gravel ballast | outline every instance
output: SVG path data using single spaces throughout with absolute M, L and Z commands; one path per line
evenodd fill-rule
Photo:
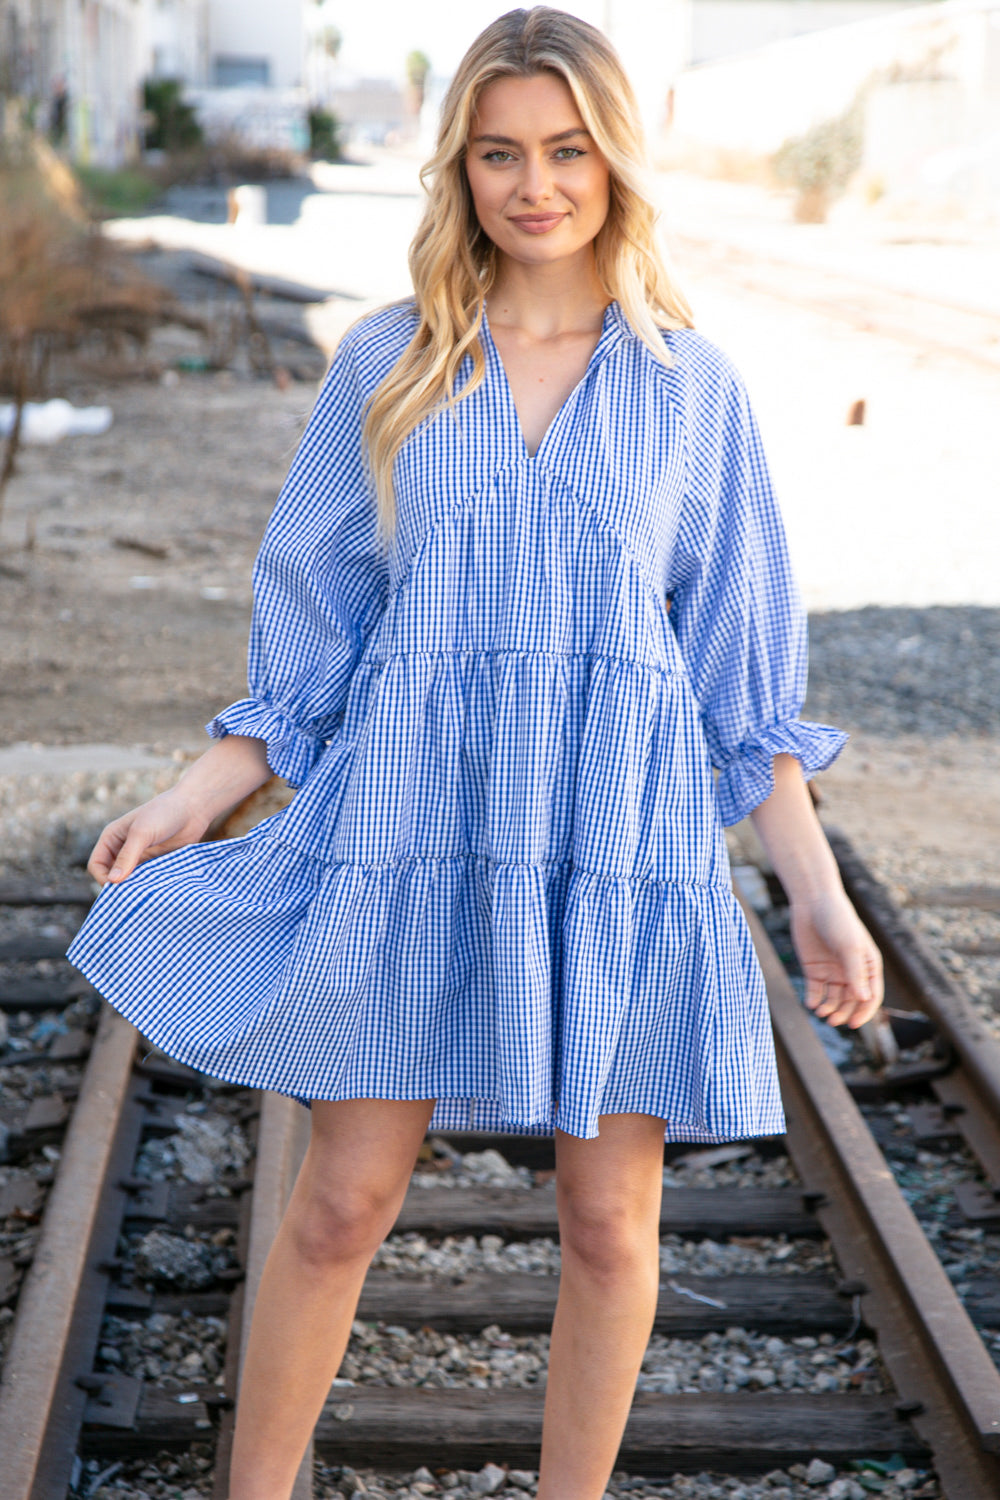
M 476 1273 L 553 1275 L 559 1272 L 561 1262 L 559 1244 L 553 1239 L 537 1239 L 521 1243 L 504 1242 L 496 1235 L 449 1237 L 433 1242 L 417 1232 L 390 1235 L 376 1253 L 372 1266 L 412 1275 L 434 1275 L 444 1279 L 459 1278 Z M 750 1274 L 815 1274 L 834 1269 L 831 1256 L 823 1241 L 790 1240 L 783 1236 L 745 1236 L 727 1242 L 685 1239 L 672 1233 L 661 1237 L 660 1264 L 664 1275 L 728 1276 Z
M 772 1389 L 818 1392 L 856 1390 L 876 1395 L 888 1389 L 874 1345 L 866 1339 L 838 1343 L 831 1335 L 786 1339 L 730 1328 L 725 1334 L 711 1333 L 692 1341 L 652 1334 L 636 1389 L 668 1394 Z M 477 1337 L 459 1337 L 426 1328 L 415 1330 L 356 1321 L 338 1380 L 361 1385 L 497 1388 L 545 1385 L 549 1346 L 549 1335 L 513 1335 L 492 1324 Z
M 866 735 L 890 738 L 902 734 L 918 734 L 929 738 L 959 734 L 983 735 L 1000 733 L 1000 609 L 970 606 L 940 606 L 922 609 L 875 607 L 812 614 L 809 621 L 809 686 L 805 716 L 863 730 Z
M 753 1478 L 705 1473 L 673 1475 L 660 1481 L 631 1476 L 616 1470 L 605 1494 L 605 1500 L 755 1500 L 866 1500 L 875 1492 L 885 1500 L 941 1500 L 941 1491 L 933 1475 L 907 1467 L 901 1458 L 882 1464 L 858 1459 L 850 1470 L 839 1470 L 819 1457 Z M 425 1500 L 432 1495 L 454 1500 L 478 1500 L 482 1496 L 501 1495 L 506 1500 L 536 1495 L 538 1474 L 492 1462 L 475 1471 L 422 1467 L 408 1473 L 394 1475 L 317 1461 L 314 1468 L 314 1492 L 320 1500 L 347 1500 L 368 1495 L 375 1500 Z M 120 1462 L 108 1466 L 92 1459 L 80 1471 L 80 1485 L 75 1492 L 92 1500 L 207 1500 L 212 1492 L 211 1476 L 202 1445 L 196 1444 L 188 1455 L 163 1455 L 156 1463 Z

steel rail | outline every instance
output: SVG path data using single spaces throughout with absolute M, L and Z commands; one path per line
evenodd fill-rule
M 937 1023 L 961 1065 L 961 1071 L 933 1081 L 931 1087 L 944 1104 L 957 1106 L 966 1111 L 956 1123 L 978 1157 L 995 1191 L 1000 1189 L 1000 1047 L 980 1016 L 930 948 L 894 904 L 883 886 L 874 878 L 843 833 L 829 828 L 826 833 L 838 863 L 845 888 L 883 953 L 887 970 L 887 986 L 898 985 L 911 1004 Z
M 129 1103 L 137 1030 L 109 1007 L 105 1006 L 61 1154 L 58 1171 L 50 1193 L 35 1254 L 21 1290 L 13 1332 L 0 1386 L 0 1500 L 36 1500 L 43 1483 L 47 1449 L 63 1421 L 61 1406 L 67 1403 L 65 1363 L 82 1288 L 91 1273 L 91 1245 L 99 1226 L 101 1199 L 114 1164 L 121 1123 Z M 85 1393 L 74 1392 L 75 1418 L 82 1416 Z
M 995 1500 L 1000 1491 L 1000 1375 L 838 1072 L 824 1052 L 813 1024 L 737 877 L 735 885 L 765 975 L 788 1125 L 787 1140 L 791 1158 L 807 1186 L 822 1194 L 816 1212 L 846 1276 L 857 1279 L 865 1321 L 877 1331 L 880 1353 L 896 1386 L 903 1411 L 912 1416 L 915 1429 L 934 1451 L 935 1465 L 949 1500 Z

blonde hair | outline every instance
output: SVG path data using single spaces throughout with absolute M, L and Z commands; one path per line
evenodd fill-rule
M 586 127 L 610 167 L 609 215 L 593 240 L 597 272 L 609 297 L 618 301 L 631 327 L 664 365 L 672 362 L 660 329 L 694 326 L 690 306 L 674 281 L 656 237 L 657 208 L 644 181 L 645 145 L 636 99 L 616 51 L 599 29 L 565 12 L 545 6 L 510 11 L 487 26 L 465 54 L 443 100 L 436 149 L 419 173 L 429 198 L 408 255 L 419 323 L 408 346 L 368 401 L 362 436 L 378 497 L 378 527 L 384 540 L 396 529 L 392 469 L 401 446 L 420 421 L 470 395 L 484 379 L 485 357 L 479 336 L 485 299 L 497 272 L 499 251 L 479 225 L 464 167 L 468 139 L 481 90 L 497 79 L 554 73 L 565 79 Z M 455 379 L 466 353 L 472 356 L 472 372 L 455 398 Z

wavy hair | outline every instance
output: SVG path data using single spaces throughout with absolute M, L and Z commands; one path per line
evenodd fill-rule
M 507 12 L 485 28 L 463 57 L 443 100 L 436 149 L 419 173 L 429 197 L 408 254 L 419 323 L 408 346 L 366 404 L 362 439 L 378 499 L 378 530 L 385 541 L 394 534 L 396 517 L 392 480 L 394 461 L 407 437 L 423 419 L 455 406 L 479 386 L 486 370 L 480 333 L 486 296 L 497 274 L 499 252 L 479 224 L 465 170 L 467 144 L 481 91 L 496 79 L 556 73 L 568 84 L 582 118 L 610 170 L 609 212 L 594 241 L 596 269 L 607 295 L 619 303 L 631 327 L 662 363 L 670 365 L 671 357 L 660 330 L 693 326 L 692 311 L 669 270 L 655 230 L 658 211 L 646 182 L 645 144 L 636 98 L 616 51 L 599 29 L 561 10 L 539 6 Z M 472 355 L 472 371 L 456 396 L 455 379 L 466 354 Z

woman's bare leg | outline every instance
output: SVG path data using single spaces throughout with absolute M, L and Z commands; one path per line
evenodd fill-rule
M 433 1110 L 433 1101 L 314 1101 L 310 1145 L 260 1281 L 241 1381 L 230 1472 L 230 1500 L 288 1500 L 303 1453 L 344 1354 L 362 1284 L 372 1256 L 398 1215 L 420 1144 Z
M 647 1114 L 602 1115 L 597 1139 L 584 1140 L 556 1130 L 557 1186 L 562 1262 L 559 1296 L 553 1324 L 545 1408 L 538 1500 L 602 1500 L 617 1455 L 655 1313 L 659 1281 L 659 1221 L 662 1187 L 664 1121 Z

